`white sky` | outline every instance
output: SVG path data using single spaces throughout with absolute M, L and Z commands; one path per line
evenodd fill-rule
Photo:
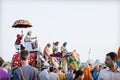
M 24 0 L 20 1 L 11 0 L 13 1 L 7 0 L 1 0 L 1 11 L 0 15 L 1 19 L 0 30 L 0 45 L 1 43 L 0 50 L 0 56 L 2 56 L 5 61 L 11 61 L 13 55 L 16 51 L 14 45 L 14 43 L 16 38 L 16 34 L 21 32 L 21 30 L 22 30 L 24 31 L 24 35 L 26 35 L 27 31 L 32 30 L 33 34 L 33 35 L 37 36 L 40 43 L 39 43 L 43 51 L 44 46 L 49 42 L 52 43 L 55 41 L 60 41 L 60 47 L 64 41 L 67 41 L 68 45 L 67 46 L 68 50 L 71 51 L 75 49 L 80 53 L 82 62 L 87 61 L 89 49 L 91 48 L 91 52 L 90 56 L 93 60 L 100 59 L 103 63 L 106 53 L 113 51 L 117 52 L 117 50 L 120 45 L 120 2 L 116 1 L 43 1 L 26 1 L 28 0 L 22 1 Z M 26 19 L 32 23 L 33 27 L 31 28 L 24 29 L 15 29 L 11 27 L 16 20 L 18 20 L 19 19 Z

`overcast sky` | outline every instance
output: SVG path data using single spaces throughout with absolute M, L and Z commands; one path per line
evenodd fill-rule
M 32 30 L 33 36 L 37 36 L 38 38 L 39 43 L 43 51 L 44 46 L 49 42 L 52 43 L 55 41 L 59 41 L 60 43 L 59 48 L 65 40 L 68 44 L 67 47 L 69 51 L 76 49 L 80 54 L 81 61 L 83 62 L 87 61 L 89 49 L 91 48 L 90 58 L 94 60 L 99 59 L 103 62 L 106 54 L 109 52 L 113 51 L 117 52 L 117 50 L 120 45 L 120 2 L 118 1 L 86 1 L 66 1 L 43 1 L 26 1 L 28 0 L 22 1 L 24 0 L 20 1 L 11 0 L 13 1 L 5 0 L 1 0 L 1 11 L 0 15 L 1 19 L 0 30 L 0 45 L 1 43 L 0 50 L 0 56 L 2 56 L 5 61 L 11 61 L 13 55 L 16 51 L 14 45 L 15 40 L 16 38 L 16 34 L 20 33 L 21 31 L 22 30 L 24 31 L 24 36 L 26 35 L 27 31 Z M 18 20 L 19 19 L 25 19 L 32 23 L 33 27 L 25 29 L 15 29 L 11 27 L 16 20 Z

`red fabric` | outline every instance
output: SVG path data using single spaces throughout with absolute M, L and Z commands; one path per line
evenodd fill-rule
M 17 53 L 13 55 L 12 62 L 13 67 L 20 67 L 21 64 L 20 55 L 21 54 Z
M 21 44 L 22 36 L 19 34 L 17 34 L 17 38 L 15 42 L 15 45 L 20 45 L 20 50 L 24 50 L 26 48 Z
M 19 34 L 17 34 L 17 38 L 15 42 L 16 46 L 17 45 L 21 43 L 22 36 Z
M 62 53 L 60 52 L 59 52 L 55 54 L 50 54 L 51 57 L 62 57 Z
M 37 59 L 36 53 L 30 53 L 29 64 L 33 66 L 37 65 L 36 64 L 36 57 Z
M 118 60 L 120 60 L 120 48 L 119 46 L 118 53 Z
M 17 34 L 17 39 L 22 39 L 22 36 L 19 34 Z
M 35 43 L 31 43 L 32 47 L 32 49 L 34 49 L 38 48 L 38 44 L 36 40 Z
M 13 55 L 12 62 L 12 66 L 15 67 L 20 67 L 21 66 L 20 53 L 16 53 Z M 29 62 L 30 65 L 32 66 L 36 66 L 37 62 L 36 60 L 37 56 L 36 53 L 30 53 Z
M 21 44 L 20 46 L 21 50 L 24 50 L 26 48 Z
M 18 45 L 21 43 L 21 39 L 16 39 L 15 44 Z

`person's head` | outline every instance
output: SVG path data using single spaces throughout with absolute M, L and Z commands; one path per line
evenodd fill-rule
M 103 69 L 103 65 L 99 65 L 99 71 Z
M 99 72 L 100 68 L 99 70 L 99 65 L 96 65 L 93 70 L 97 72 Z
M 77 72 L 76 70 L 75 76 L 75 80 L 83 80 L 84 76 L 84 74 L 82 70 L 78 70 Z
M 49 43 L 46 45 L 49 47 L 51 47 L 51 44 Z
M 106 58 L 105 62 L 106 66 L 111 67 L 115 64 L 117 64 L 118 58 L 117 59 L 117 54 L 115 52 L 111 52 L 107 54 L 106 53 Z
M 27 60 L 29 57 L 29 52 L 26 50 L 22 50 L 20 53 L 20 59 L 23 60 Z
M 65 42 L 64 41 L 63 46 L 66 46 L 67 44 L 67 42 Z
M 48 62 L 44 62 L 43 65 L 43 67 L 41 68 L 45 69 L 49 69 L 49 65 L 50 66 Z
M 32 32 L 33 31 L 28 31 L 27 35 L 31 36 Z
M 1 58 L 3 57 L 0 57 L 0 68 L 4 62 L 5 61 Z
M 60 43 L 57 41 L 56 40 L 55 45 L 58 45 Z
M 62 71 L 62 67 L 60 65 L 58 68 L 59 71 Z
M 70 72 L 74 71 L 74 66 L 69 66 L 68 69 Z
M 17 34 L 16 38 L 17 36 L 17 39 L 22 39 L 22 36 L 19 34 Z
M 7 70 L 8 71 L 12 70 L 11 69 L 10 65 L 6 63 L 4 65 L 3 63 L 3 68 Z
M 54 67 L 53 66 L 54 69 L 54 73 L 58 72 L 56 71 L 58 70 Z
M 54 72 L 54 67 L 50 67 L 49 70 L 50 72 Z

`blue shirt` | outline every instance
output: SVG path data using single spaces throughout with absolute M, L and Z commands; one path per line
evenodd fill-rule
M 37 77 L 39 80 L 38 75 L 39 73 L 37 69 L 33 70 L 35 69 L 31 66 L 22 66 L 21 68 L 23 73 L 24 79 L 27 80 L 34 80 L 34 74 L 35 72 Z M 21 80 L 20 70 L 18 69 L 17 68 L 14 72 L 14 79 L 12 80 Z
M 98 80 L 98 77 L 99 73 L 95 71 L 92 73 L 93 80 Z

